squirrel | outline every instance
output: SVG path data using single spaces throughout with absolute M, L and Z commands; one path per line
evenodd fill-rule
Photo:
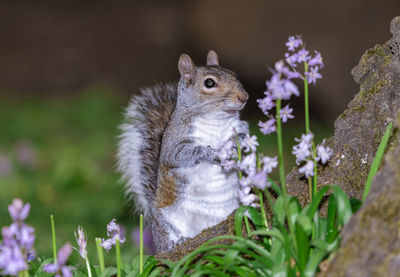
M 239 112 L 245 105 L 248 99 L 248 95 L 234 72 L 219 66 L 218 57 L 215 51 L 209 50 L 207 57 L 207 64 L 203 66 L 196 66 L 187 54 L 181 54 L 178 63 L 180 78 L 178 83 L 160 84 L 142 89 L 141 94 L 133 96 L 126 110 L 126 121 L 121 127 L 122 132 L 119 138 L 118 151 L 118 168 L 126 182 L 126 193 L 133 198 L 139 212 L 143 213 L 151 227 L 156 253 L 169 250 L 189 238 L 193 238 L 203 230 L 219 223 L 227 218 L 239 205 L 239 181 L 237 172 L 224 170 L 220 163 L 218 153 L 226 141 L 245 137 L 249 132 L 248 123 L 239 119 Z

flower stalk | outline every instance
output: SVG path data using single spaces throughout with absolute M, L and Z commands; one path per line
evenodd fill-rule
M 103 273 L 105 269 L 105 265 L 104 260 L 103 250 L 100 244 L 101 244 L 101 238 L 96 238 L 95 240 L 97 251 L 98 258 L 100 266 L 101 273 Z
M 56 238 L 55 229 L 54 216 L 52 215 L 50 215 L 51 224 L 52 238 L 52 242 L 53 256 L 53 260 L 56 261 L 57 259 L 57 255 Z
M 279 173 L 282 190 L 283 195 L 287 194 L 286 184 L 286 180 L 284 164 L 283 152 L 282 135 L 282 128 L 280 112 L 281 108 L 281 99 L 277 99 L 276 102 L 276 117 L 277 129 L 276 133 L 277 133 L 278 154 Z
M 144 273 L 143 272 L 143 214 L 141 214 L 140 217 L 140 274 Z
M 115 242 L 116 248 L 116 254 L 117 270 L 117 277 L 121 277 L 122 276 L 121 273 L 122 264 L 121 257 L 120 247 L 120 243 L 119 239 L 116 239 L 116 244 Z

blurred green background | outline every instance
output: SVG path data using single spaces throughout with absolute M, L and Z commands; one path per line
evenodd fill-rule
M 323 78 L 310 92 L 311 114 L 311 126 L 317 142 L 333 133 L 333 121 L 344 109 L 359 87 L 352 79 L 350 72 L 366 49 L 389 38 L 389 22 L 399 12 L 400 0 L 388 0 L 383 3 L 371 0 L 305 1 L 233 1 L 228 0 L 108 1 L 41 1 L 21 0 L 0 2 L 0 156 L 0 226 L 9 225 L 11 221 L 6 208 L 16 196 L 33 205 L 27 222 L 35 228 L 37 237 L 35 247 L 39 255 L 51 256 L 50 213 L 55 216 L 58 248 L 67 241 L 75 243 L 74 231 L 81 224 L 89 237 L 89 255 L 94 261 L 95 251 L 94 238 L 106 236 L 106 225 L 113 217 L 126 228 L 127 243 L 121 248 L 126 262 L 138 252 L 132 242 L 131 233 L 139 220 L 131 212 L 133 203 L 126 202 L 119 174 L 115 170 L 118 127 L 122 122 L 124 110 L 131 95 L 138 92 L 140 87 L 178 78 L 177 62 L 180 54 L 189 53 L 196 64 L 204 64 L 208 49 L 216 49 L 222 65 L 236 72 L 251 97 L 243 115 L 250 123 L 252 133 L 258 135 L 262 151 L 271 156 L 276 155 L 275 135 L 267 137 L 259 135 L 257 124 L 258 120 L 265 120 L 257 107 L 256 99 L 261 97 L 273 63 L 282 58 L 285 51 L 284 43 L 290 35 L 301 34 L 310 50 L 317 49 L 322 53 L 326 67 L 321 71 Z M 294 100 L 295 119 L 284 125 L 284 141 L 287 171 L 293 167 L 294 160 L 290 153 L 294 140 L 304 132 L 302 98 Z M 80 259 L 75 253 L 72 259 Z M 105 258 L 114 258 L 112 253 Z
M 122 122 L 124 109 L 129 100 L 129 96 L 123 96 L 109 89 L 94 87 L 71 96 L 38 98 L 25 96 L 23 101 L 18 97 L 8 95 L 0 97 L 0 124 L 1 128 L 0 147 L 0 227 L 11 223 L 7 208 L 13 198 L 17 197 L 32 204 L 31 212 L 27 222 L 36 229 L 36 237 L 35 247 L 39 255 L 51 256 L 51 233 L 49 217 L 52 213 L 55 217 L 58 248 L 67 241 L 75 243 L 74 232 L 80 224 L 85 230 L 89 238 L 89 254 L 94 260 L 95 252 L 94 237 L 106 237 L 106 225 L 113 217 L 126 228 L 127 241 L 122 249 L 124 257 L 127 261 L 137 255 L 137 248 L 132 244 L 131 233 L 137 223 L 137 219 L 132 212 L 132 203 L 127 202 L 123 194 L 123 187 L 119 180 L 120 176 L 115 169 L 115 156 L 119 126 Z M 287 167 L 288 171 L 293 165 L 293 159 L 290 153 L 294 137 L 299 137 L 303 131 L 301 104 L 295 111 L 298 118 L 284 125 L 284 132 Z M 261 111 L 257 115 L 248 117 L 253 134 L 258 134 L 261 150 L 268 155 L 276 155 L 275 135 L 267 136 L 260 135 L 257 125 L 258 120 L 264 120 Z M 332 133 L 332 127 L 316 122 L 311 122 L 318 141 Z M 112 253 L 107 256 L 109 261 L 113 257 Z M 80 259 L 76 253 L 73 259 Z

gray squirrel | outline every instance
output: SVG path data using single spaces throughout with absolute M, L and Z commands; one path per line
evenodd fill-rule
M 187 239 L 195 236 L 205 229 L 217 224 L 227 218 L 239 205 L 239 183 L 237 172 L 224 170 L 217 155 L 225 142 L 242 138 L 248 134 L 248 123 L 239 119 L 239 112 L 245 105 L 248 99 L 248 95 L 234 72 L 219 66 L 217 54 L 211 49 L 207 56 L 207 66 L 196 66 L 188 55 L 182 54 L 179 59 L 178 66 L 181 78 L 177 84 L 169 83 L 164 85 L 160 84 L 142 89 L 142 94 L 133 96 L 126 110 L 126 121 L 121 127 L 122 132 L 118 147 L 118 168 L 126 182 L 126 193 L 133 197 L 138 211 L 143 213 L 145 218 L 150 225 L 157 253 L 168 250 Z

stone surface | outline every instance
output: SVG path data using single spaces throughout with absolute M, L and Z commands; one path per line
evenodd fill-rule
M 392 139 L 392 144 L 386 155 L 383 166 L 373 180 L 371 190 L 365 202 L 361 208 L 345 227 L 342 232 L 343 236 L 342 244 L 338 253 L 331 263 L 327 271 L 320 274 L 320 276 L 332 277 L 341 276 L 361 277 L 378 276 L 400 276 L 400 137 L 399 133 L 400 127 L 400 112 L 394 122 L 395 132 Z M 376 84 L 384 80 L 394 87 L 391 95 L 400 96 L 400 16 L 392 20 L 391 29 L 392 39 L 384 45 L 389 47 L 393 56 L 387 63 L 392 76 L 397 76 L 397 79 L 386 78 L 390 73 L 385 70 L 381 80 L 376 80 Z M 367 67 L 356 67 L 354 71 L 361 81 L 367 71 L 374 71 L 380 64 L 369 63 Z M 373 51 L 372 56 L 382 56 L 381 51 L 376 47 Z M 377 70 L 378 74 L 383 72 Z M 393 104 L 389 102 L 389 106 Z
M 321 276 L 332 277 L 347 276 L 352 277 L 387 276 L 400 276 L 400 161 L 400 138 L 399 134 L 400 126 L 400 113 L 394 125 L 396 134 L 395 141 L 386 156 L 384 164 L 379 172 L 375 177 L 372 184 L 371 190 L 365 202 L 359 211 L 352 218 L 342 231 L 343 235 L 343 239 L 341 247 L 336 257 L 334 258 L 327 271 L 319 275 Z

